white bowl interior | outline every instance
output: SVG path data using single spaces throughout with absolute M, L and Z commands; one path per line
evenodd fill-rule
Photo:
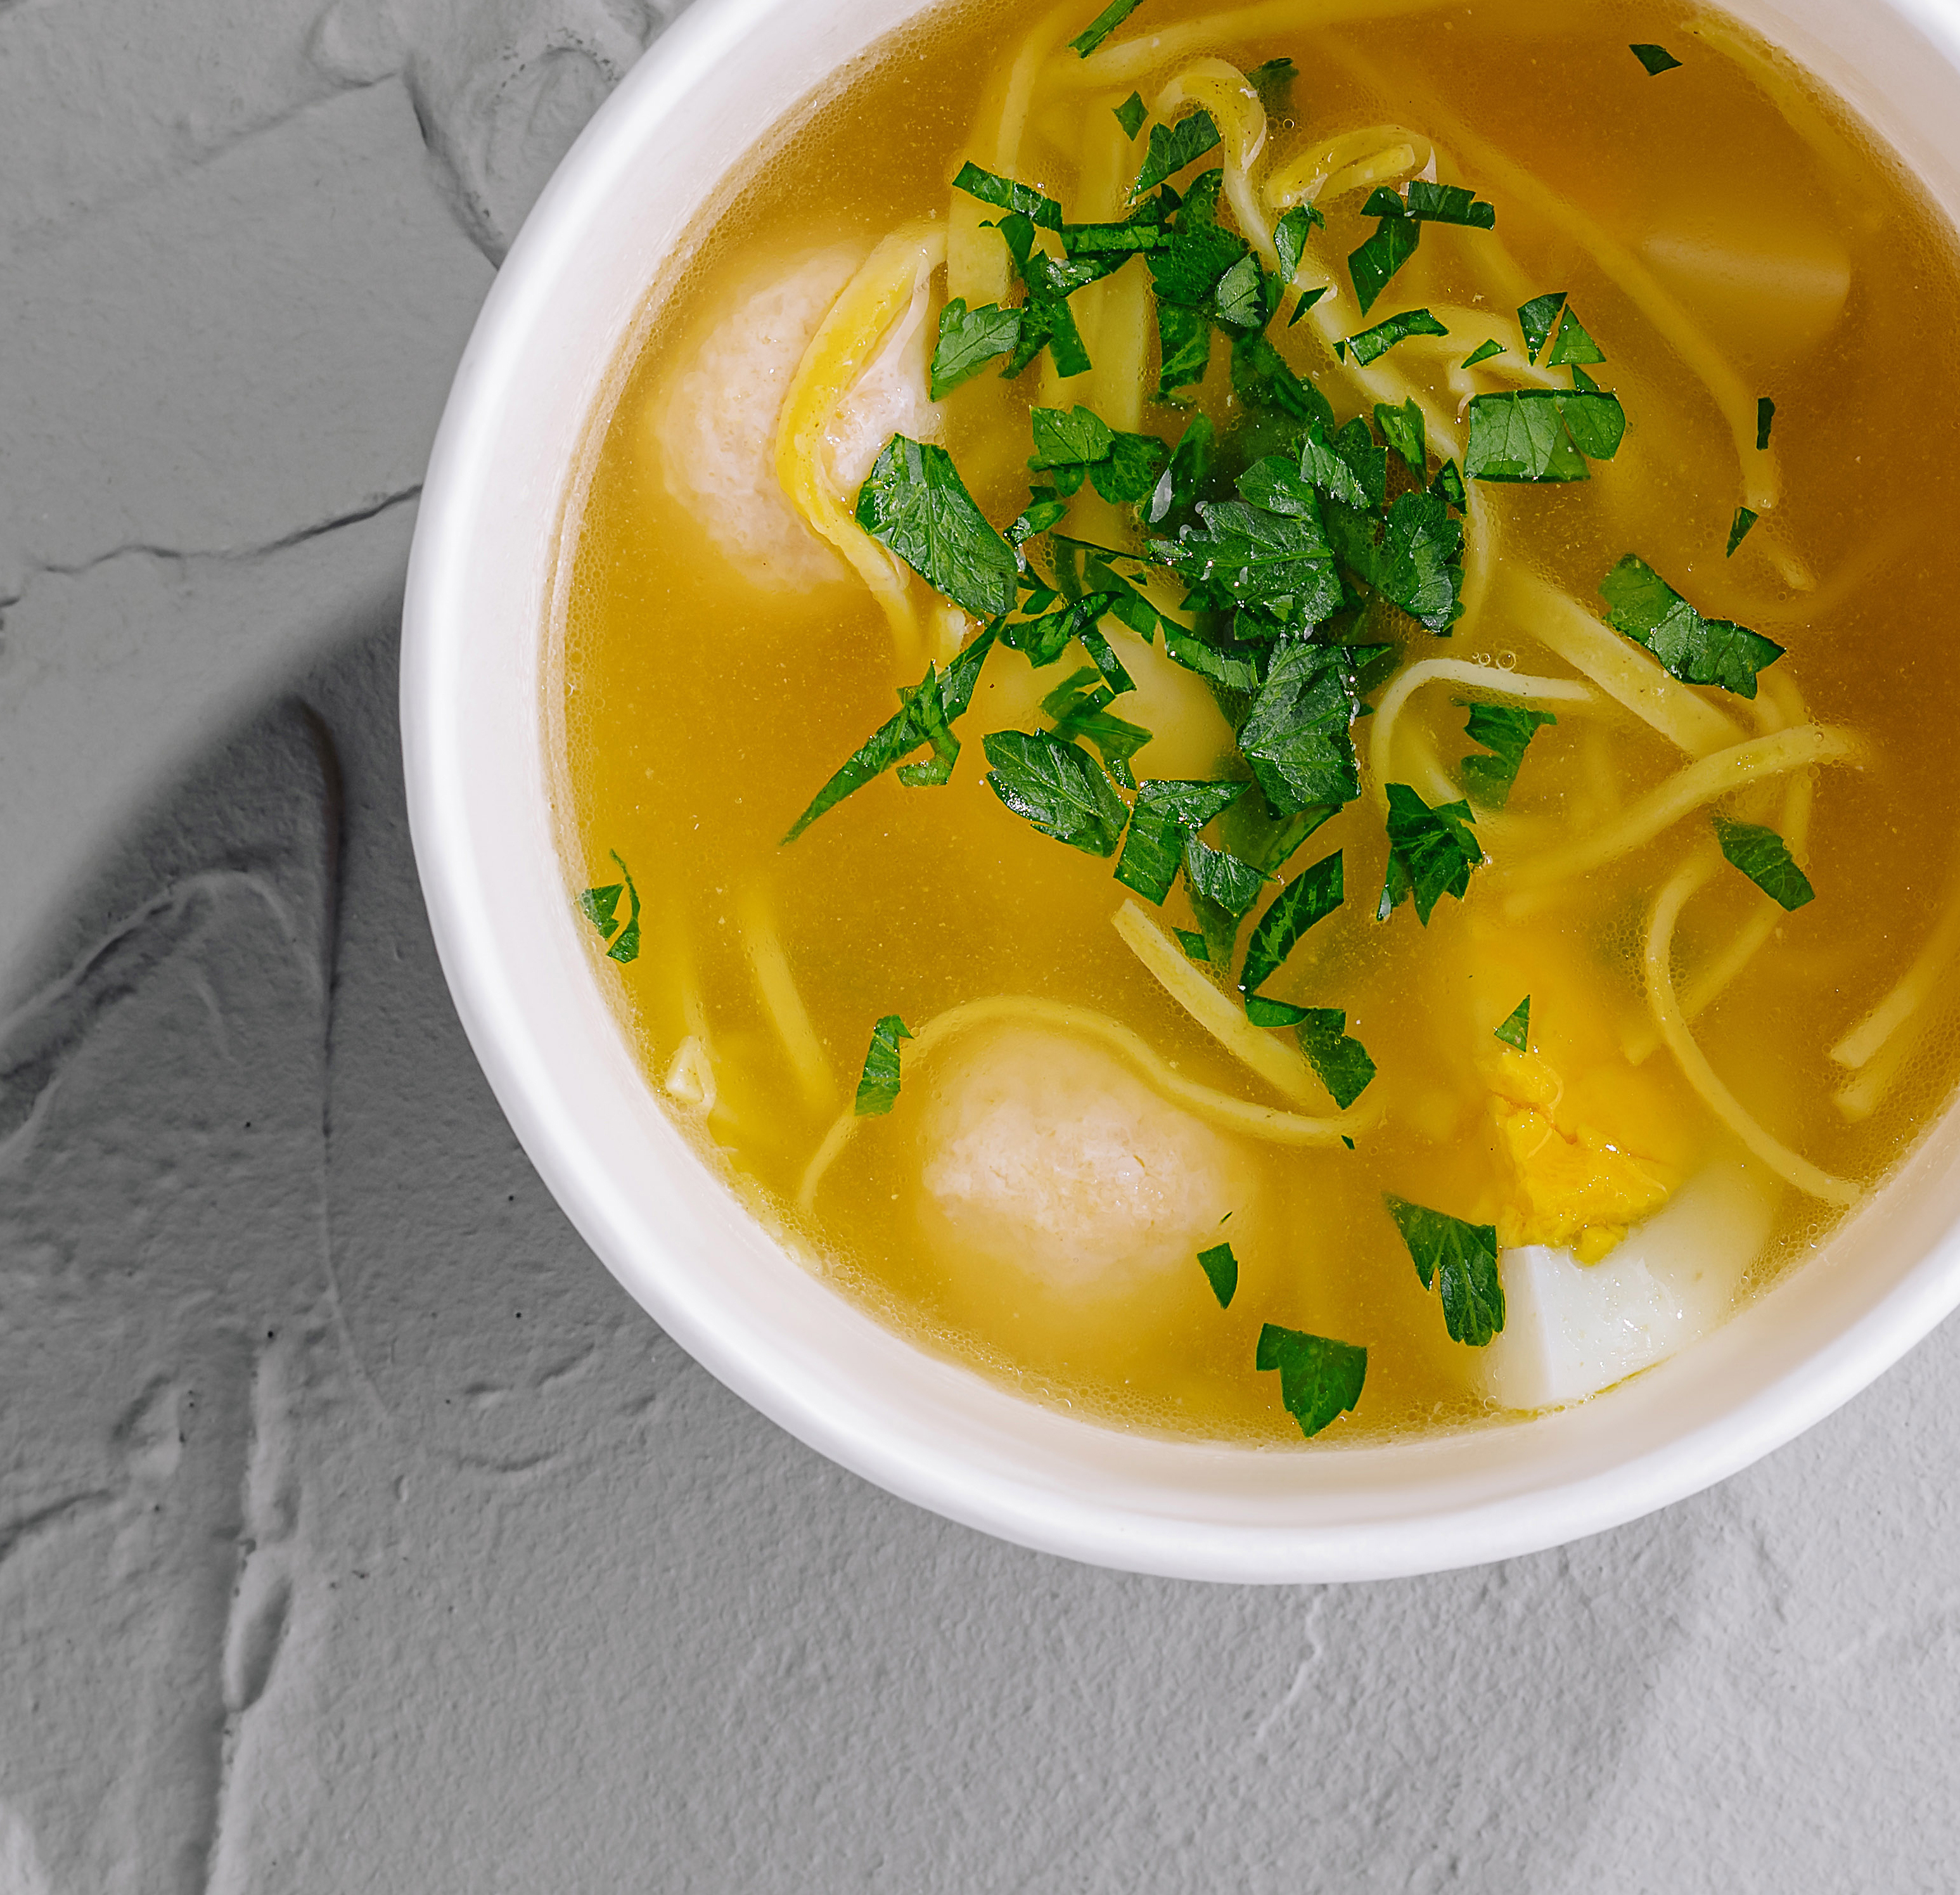
M 1708 1485 L 1783 1442 L 1857 1392 L 1960 1301 L 1960 1114 L 1949 1113 L 1897 1179 L 1815 1259 L 1697 1347 L 1583 1406 L 1510 1425 L 1386 1444 L 1269 1453 L 1167 1442 L 1108 1431 L 1026 1403 L 902 1342 L 789 1258 L 761 1229 L 658 1108 L 593 973 L 553 839 L 542 638 L 566 492 L 593 411 L 663 260 L 744 151 L 826 75 L 924 8 L 915 0 L 696 0 L 596 117 L 542 199 L 501 274 L 459 371 L 425 487 L 408 588 L 402 683 L 405 756 L 414 839 L 438 945 L 467 1032 L 529 1155 L 582 1234 L 638 1301 L 711 1371 L 803 1441 L 896 1492 L 991 1533 L 1089 1561 L 1172 1575 L 1272 1581 L 1376 1577 L 1442 1569 L 1535 1549 L 1618 1524 Z M 1917 172 L 1950 216 L 1960 205 L 1960 39 L 1952 0 L 1743 0 L 1734 8 L 1844 94 Z

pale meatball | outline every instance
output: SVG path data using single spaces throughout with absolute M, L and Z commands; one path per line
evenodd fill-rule
M 856 247 L 840 245 L 801 260 L 780 275 L 748 288 L 717 314 L 653 414 L 667 489 L 698 520 L 713 542 L 753 584 L 775 591 L 802 591 L 848 576 L 845 562 L 804 521 L 778 483 L 775 460 L 778 432 L 785 396 L 810 342 L 863 258 Z M 928 398 L 924 285 L 826 429 L 829 467 L 841 494 L 854 495 L 889 435 L 902 432 L 918 438 L 937 432 L 937 412 Z
M 1774 1183 L 1738 1160 L 1711 1163 L 1598 1263 L 1584 1266 L 1568 1250 L 1529 1245 L 1503 1251 L 1500 1264 L 1507 1307 L 1506 1327 L 1484 1352 L 1481 1365 L 1489 1394 L 1503 1406 L 1526 1410 L 1557 1406 L 1583 1399 L 1670 1356 L 1717 1325 L 1731 1312 L 1744 1275 L 1768 1237 L 1777 1195 Z
M 1064 1293 L 1093 1294 L 1141 1285 L 1172 1272 L 1197 1272 L 1197 1253 L 1220 1240 L 1221 1220 L 1230 1212 L 1240 1228 L 1255 1184 L 1240 1148 L 1189 1114 L 1168 1104 L 1117 1056 L 1067 1034 L 1030 1027 L 1009 1029 L 953 1049 L 940 1072 L 923 1125 L 919 1221 L 928 1243 L 1026 1272 Z

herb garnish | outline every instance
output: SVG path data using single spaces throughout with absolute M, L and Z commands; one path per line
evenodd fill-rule
M 1257 1346 L 1255 1365 L 1258 1370 L 1280 1371 L 1282 1404 L 1298 1422 L 1303 1436 L 1311 1438 L 1357 1404 L 1365 1381 L 1367 1353 L 1365 1347 L 1268 1323 L 1263 1326 Z
M 1292 58 L 1282 56 L 1271 59 L 1247 70 L 1245 76 L 1256 91 L 1269 118 L 1284 116 L 1292 110 L 1291 88 L 1298 75 L 1298 68 Z
M 1283 889 L 1263 914 L 1249 941 L 1239 983 L 1242 991 L 1249 995 L 1280 969 L 1302 938 L 1316 925 L 1338 909 L 1344 899 L 1342 855 L 1338 851 L 1312 865 Z
M 1717 812 L 1712 818 L 1723 857 L 1787 912 L 1802 907 L 1815 899 L 1815 890 L 1801 868 L 1796 864 L 1782 838 L 1770 828 L 1732 820 Z
M 1359 794 L 1358 772 L 1350 727 L 1358 708 L 1351 658 L 1342 648 L 1288 641 L 1279 647 L 1239 731 L 1239 745 L 1274 814 L 1291 814 L 1317 804 L 1344 805 Z
M 1472 479 L 1500 483 L 1577 482 L 1591 478 L 1588 460 L 1612 460 L 1626 431 L 1625 414 L 1616 396 L 1601 390 L 1575 387 L 1573 390 L 1527 389 L 1472 397 L 1463 472 Z
M 1484 1347 L 1505 1326 L 1505 1301 L 1497 1266 L 1498 1252 L 1495 1227 L 1474 1225 L 1386 1194 L 1383 1202 L 1398 1228 L 1425 1290 L 1440 1284 L 1446 1329 L 1452 1339 L 1476 1347 Z
M 1347 1110 L 1370 1084 L 1378 1069 L 1360 1041 L 1347 1033 L 1344 1011 L 1338 1008 L 1306 1009 L 1295 1026 L 1296 1036 L 1305 1056 L 1340 1110 Z
M 1769 446 L 1777 405 L 1772 398 L 1764 397 L 1758 400 L 1758 432 L 1756 445 L 1758 451 L 1766 451 Z
M 953 179 L 953 188 L 999 209 L 1022 215 L 1035 225 L 1059 233 L 1062 225 L 1061 205 L 1035 187 L 995 174 L 967 160 Z
M 1757 695 L 1756 674 L 1783 656 L 1784 648 L 1759 634 L 1732 622 L 1707 619 L 1638 556 L 1628 553 L 1600 584 L 1612 626 L 1624 635 L 1650 651 L 1673 677 L 1691 685 L 1718 686 L 1747 699 Z
M 1390 849 L 1386 879 L 1377 912 L 1377 920 L 1386 920 L 1405 900 L 1413 900 L 1420 922 L 1425 928 L 1436 904 L 1446 893 L 1461 900 L 1467 891 L 1471 871 L 1483 861 L 1482 851 L 1473 833 L 1471 805 L 1465 801 L 1431 808 L 1410 785 L 1392 783 L 1386 787 L 1389 807 L 1386 824 Z
M 1109 3 L 1099 13 L 1087 29 L 1069 43 L 1081 58 L 1087 59 L 1140 4 L 1140 0 L 1109 0 Z
M 1406 198 L 1385 186 L 1371 193 L 1363 208 L 1363 215 L 1378 218 L 1377 232 L 1348 257 L 1349 272 L 1361 314 L 1366 315 L 1386 285 L 1417 251 L 1424 222 L 1444 223 L 1484 230 L 1494 228 L 1495 208 L 1463 186 L 1437 185 L 1416 179 L 1408 185 Z
M 1640 62 L 1650 76 L 1658 76 L 1666 71 L 1679 68 L 1683 64 L 1661 46 L 1651 43 L 1631 45 L 1629 49 Z
M 930 367 L 930 396 L 935 403 L 979 372 L 990 360 L 1014 352 L 1020 339 L 1021 311 L 992 304 L 969 311 L 963 298 L 950 300 L 940 314 L 937 340 Z
M 1450 332 L 1426 307 L 1394 316 L 1337 344 L 1337 352 L 1342 348 L 1357 365 L 1366 366 L 1403 340 L 1414 336 L 1445 336 Z
M 1198 1261 L 1204 1272 L 1220 1308 L 1230 1307 L 1239 1281 L 1239 1266 L 1228 1241 L 1198 1253 Z
M 989 733 L 982 743 L 991 768 L 985 780 L 1003 803 L 1045 834 L 1093 855 L 1107 856 L 1115 852 L 1128 817 L 1128 810 L 1095 760 L 1079 746 L 1046 731 L 1030 733 L 1010 730 Z
M 902 1088 L 899 1040 L 914 1037 L 896 1014 L 882 1018 L 874 1027 L 855 1094 L 854 1110 L 858 1116 L 881 1116 L 890 1113 Z
M 946 450 L 894 434 L 882 451 L 858 497 L 855 514 L 858 524 L 915 570 L 935 589 L 983 619 L 1007 613 L 1014 607 L 1019 561 L 972 498 Z
M 1144 164 L 1131 194 L 1133 199 L 1169 180 L 1220 144 L 1217 127 L 1209 113 L 1200 108 L 1172 125 L 1153 124 Z
M 1493 337 L 1479 345 L 1464 361 L 1462 365 L 1467 368 L 1507 352 L 1506 346 Z
M 1520 1053 L 1529 1053 L 1529 1039 L 1531 999 L 1528 994 L 1512 1012 L 1494 1031 L 1494 1037 Z
M 1031 428 L 1036 452 L 1028 463 L 1031 470 L 1051 474 L 1056 492 L 1065 498 L 1077 492 L 1086 475 L 1100 496 L 1114 504 L 1135 503 L 1150 495 L 1168 459 L 1168 450 L 1157 436 L 1114 431 L 1090 409 L 1078 404 L 1071 411 L 1036 407 L 1030 413 Z
M 1306 241 L 1314 229 L 1325 224 L 1323 215 L 1312 204 L 1301 204 L 1289 208 L 1281 216 L 1274 228 L 1274 242 L 1282 285 L 1291 285 L 1305 256 Z
M 577 898 L 578 908 L 603 939 L 609 941 L 606 957 L 622 965 L 636 960 L 641 948 L 641 903 L 632 876 L 616 851 L 608 851 L 622 871 L 621 883 L 585 889 Z M 618 904 L 622 891 L 628 897 L 628 917 L 615 935 Z
M 1538 729 L 1557 724 L 1553 714 L 1525 707 L 1457 702 L 1470 712 L 1465 735 L 1491 754 L 1465 756 L 1459 769 L 1471 800 L 1481 807 L 1494 811 L 1505 808 L 1528 746 Z
M 1759 515 L 1748 507 L 1739 507 L 1736 511 L 1728 540 L 1726 556 L 1732 557 L 1744 539 L 1758 521 Z

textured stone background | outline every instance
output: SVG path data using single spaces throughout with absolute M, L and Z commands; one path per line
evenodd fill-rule
M 18 0 L 0 13 L 0 1895 L 380 1891 L 1246 1890 L 1949 1890 L 1958 1884 L 1960 1332 L 1949 1327 L 1853 1408 L 1763 1467 L 1662 1517 L 1564 1552 L 1436 1580 L 1335 1590 L 1238 1591 L 1109 1575 L 999 1546 L 870 1490 L 773 1430 L 667 1343 L 582 1247 L 533 1177 L 476 1072 L 431 951 L 403 823 L 393 705 L 397 610 L 419 474 L 453 365 L 497 261 L 555 157 L 663 17 L 656 0 Z

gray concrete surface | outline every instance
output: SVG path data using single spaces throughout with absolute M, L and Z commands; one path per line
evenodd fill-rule
M 996 1544 L 873 1492 L 781 1435 L 711 1381 L 632 1308 L 545 1196 L 474 1069 L 430 949 L 404 825 L 393 705 L 398 603 L 420 466 L 471 315 L 542 175 L 664 11 L 614 0 L 19 0 L 0 17 L 0 1895 L 838 1890 L 1934 1890 L 1960 1887 L 1960 1332 L 1949 1326 L 1853 1408 L 1759 1469 L 1662 1517 L 1563 1552 L 1435 1580 L 1346 1589 L 1241 1591 L 1113 1576 Z

